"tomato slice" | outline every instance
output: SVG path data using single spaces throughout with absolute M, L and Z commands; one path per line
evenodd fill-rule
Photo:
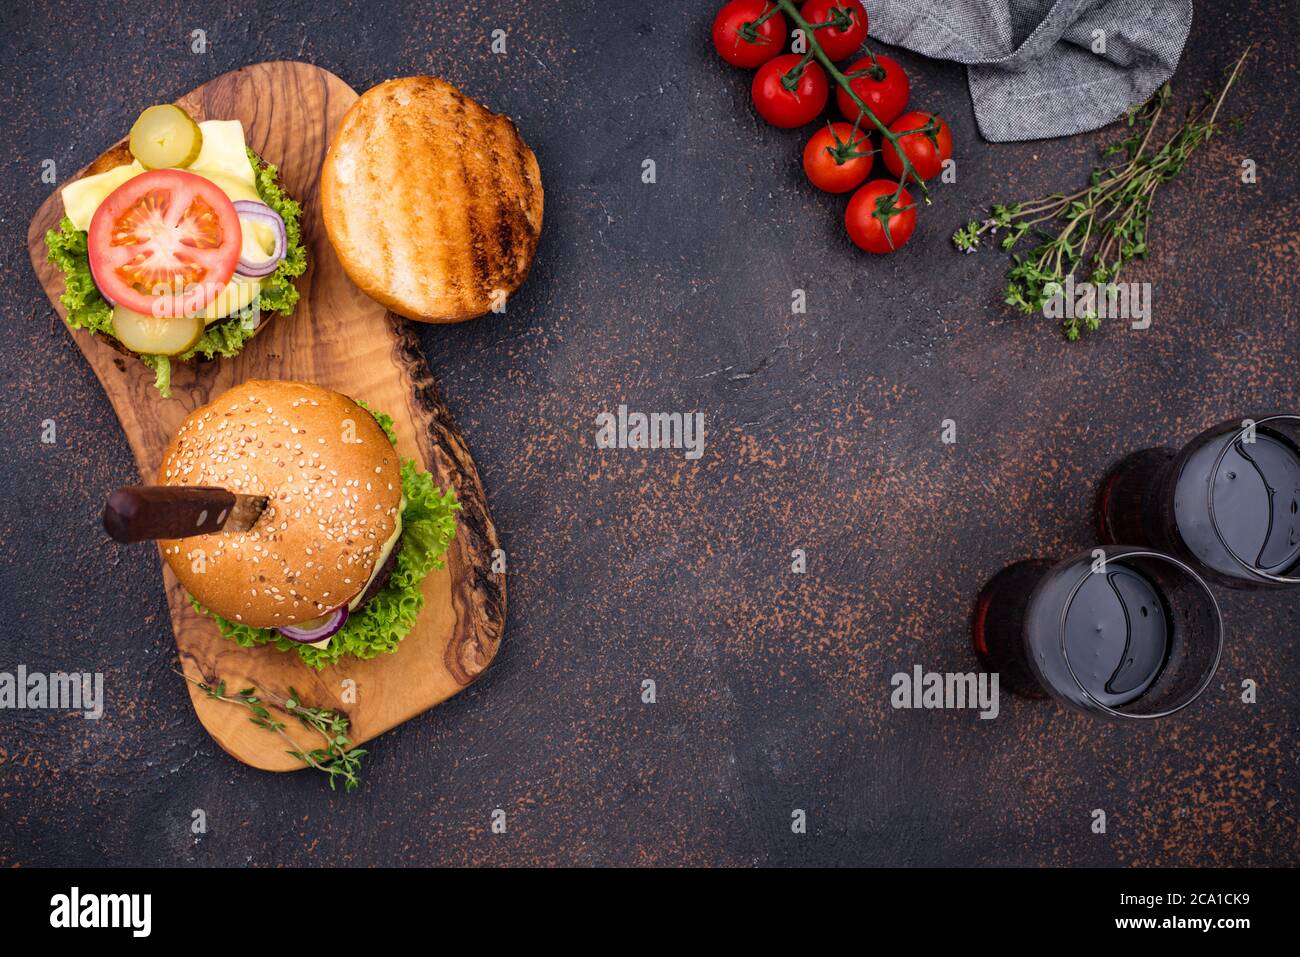
M 88 232 L 88 257 L 94 281 L 106 298 L 135 312 L 158 317 L 188 316 L 205 307 L 227 285 L 237 265 L 242 243 L 241 226 L 232 202 L 218 186 L 200 175 L 179 169 L 147 171 L 125 182 L 107 197 L 93 215 Z

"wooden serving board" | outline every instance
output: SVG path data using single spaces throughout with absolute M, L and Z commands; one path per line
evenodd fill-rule
M 337 76 L 304 62 L 272 62 L 246 67 L 218 77 L 177 101 L 196 119 L 240 119 L 249 147 L 277 168 L 285 189 L 303 204 L 303 233 L 311 264 L 297 284 L 302 297 L 293 316 L 271 318 L 237 358 L 187 365 L 173 362 L 172 399 L 162 399 L 153 387 L 151 370 L 91 333 L 70 330 L 108 395 L 130 443 L 143 482 L 154 482 L 165 446 L 188 413 L 249 377 L 315 382 L 363 400 L 393 417 L 400 455 L 420 460 L 442 487 L 454 486 L 461 503 L 456 534 L 442 569 L 430 573 L 423 585 L 425 604 L 415 628 L 394 653 L 367 661 L 350 659 L 316 673 L 295 654 L 267 646 L 244 649 L 223 638 L 210 620 L 195 613 L 178 581 L 164 565 L 164 581 L 182 668 L 188 676 L 210 683 L 223 679 L 231 692 L 254 685 L 283 700 L 292 684 L 308 704 L 337 710 L 349 716 L 354 745 L 370 739 L 455 694 L 476 679 L 494 657 L 504 629 L 505 576 L 491 572 L 492 552 L 499 545 L 476 467 L 436 388 L 411 325 L 364 296 L 346 277 L 325 234 L 318 199 L 319 174 L 331 135 L 358 95 Z M 251 724 L 244 707 L 210 699 L 191 683 L 191 700 L 202 724 L 228 753 L 254 767 L 277 771 L 300 769 L 279 736 Z M 46 261 L 44 233 L 60 221 L 64 210 L 57 190 L 39 209 L 27 233 L 33 267 L 60 316 L 64 277 Z M 77 175 L 96 172 L 131 160 L 123 140 Z M 287 728 L 300 745 L 319 746 L 294 720 Z

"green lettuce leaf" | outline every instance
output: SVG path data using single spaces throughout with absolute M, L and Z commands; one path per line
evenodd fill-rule
M 76 229 L 66 215 L 61 221 L 58 230 L 48 229 L 45 238 L 49 262 L 59 267 L 65 276 L 65 290 L 60 299 L 67 310 L 67 324 L 75 328 L 83 328 L 100 333 L 112 335 L 112 308 L 99 292 L 93 281 L 89 266 L 87 250 L 87 233 Z
M 292 280 L 305 271 L 307 263 L 306 250 L 301 240 L 301 205 L 286 194 L 278 183 L 276 166 L 261 161 L 252 150 L 247 150 L 254 171 L 257 191 L 263 202 L 277 211 L 285 222 L 287 241 L 285 257 L 271 276 L 265 278 L 257 300 L 248 308 L 221 321 L 210 324 L 194 347 L 177 357 L 140 355 L 140 359 L 155 372 L 155 386 L 164 397 L 170 397 L 171 360 L 190 361 L 200 356 L 206 359 L 236 356 L 266 318 L 258 313 L 291 314 L 300 296 Z M 112 309 L 94 284 L 88 261 L 86 232 L 75 230 L 69 218 L 63 217 L 58 230 L 47 230 L 46 239 L 49 261 L 59 267 L 65 276 L 65 291 L 61 299 L 68 312 L 66 322 L 72 327 L 112 336 Z
M 414 460 L 404 459 L 401 465 L 401 481 L 405 503 L 395 568 L 387 584 L 360 612 L 353 614 L 323 649 L 291 641 L 272 629 L 252 628 L 213 614 L 191 597 L 194 609 L 213 618 L 222 635 L 245 647 L 273 643 L 282 651 L 296 650 L 305 663 L 318 670 L 347 656 L 366 659 L 394 651 L 413 626 L 425 601 L 419 585 L 432 569 L 443 567 L 442 557 L 455 535 L 455 512 L 461 508 L 452 489 L 442 492 L 435 487 L 431 475 L 419 470 Z M 391 416 L 369 410 L 395 445 Z
M 170 397 L 171 373 L 171 365 L 169 356 L 153 355 L 139 355 L 140 360 L 155 372 L 155 387 L 163 397 Z
M 397 438 L 393 426 L 394 421 L 392 417 L 386 413 L 373 409 L 369 404 L 362 400 L 353 400 L 361 407 L 371 414 L 384 432 L 390 443 L 396 446 L 397 442 Z
M 286 255 L 275 272 L 264 280 L 259 302 L 262 311 L 290 315 L 298 302 L 299 294 L 292 280 L 304 272 L 307 265 L 306 250 L 301 241 L 301 205 L 286 194 L 278 183 L 276 166 L 261 161 L 250 148 L 247 152 L 254 171 L 257 191 L 262 200 L 279 214 L 285 223 L 287 239 Z M 202 342 L 195 350 L 202 348 Z

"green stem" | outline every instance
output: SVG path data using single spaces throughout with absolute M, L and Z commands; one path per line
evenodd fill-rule
M 750 22 L 746 25 L 752 27 L 759 27 L 779 11 L 779 7 L 772 3 L 756 20 Z
M 909 177 L 915 182 L 928 202 L 929 193 L 924 181 L 917 173 L 905 153 L 899 146 L 900 134 L 893 133 L 870 109 L 853 89 L 849 79 L 824 52 L 815 37 L 815 27 L 802 17 L 792 0 L 776 0 L 780 7 L 804 33 L 809 46 L 809 50 L 839 87 L 844 90 L 859 110 L 861 115 L 865 115 L 880 134 L 893 146 L 903 165 L 903 173 L 899 178 L 899 185 L 894 197 L 895 205 L 900 198 Z M 875 64 L 875 58 L 870 49 L 865 48 Z M 889 232 L 886 224 L 886 237 Z
M 225 692 L 223 680 L 215 686 L 189 676 L 179 669 L 172 669 L 184 679 L 197 687 L 214 700 L 246 707 L 254 716 L 251 720 L 263 728 L 277 734 L 292 747 L 290 752 L 310 767 L 329 775 L 332 787 L 336 775 L 344 778 L 346 790 L 353 790 L 359 783 L 355 770 L 357 757 L 365 752 L 356 752 L 352 757 L 336 744 L 333 735 L 312 718 L 325 718 L 336 714 L 322 709 L 303 709 L 300 701 L 291 702 L 280 698 L 258 685 L 259 689 L 267 701 L 287 714 L 296 717 L 305 728 L 316 731 L 326 742 L 326 750 L 331 756 L 329 764 L 322 764 L 314 758 L 311 752 L 298 744 L 284 729 L 283 724 L 266 717 L 267 713 L 261 706 L 261 699 L 240 693 L 230 694 Z

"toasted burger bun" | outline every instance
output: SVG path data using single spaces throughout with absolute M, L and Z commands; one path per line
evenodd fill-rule
M 401 489 L 399 456 L 372 415 L 348 397 L 314 385 L 283 381 L 251 380 L 228 391 L 187 417 L 165 452 L 159 472 L 159 484 L 219 486 L 235 493 L 269 496 L 268 506 L 248 533 L 222 532 L 159 543 L 166 561 L 184 587 L 208 609 L 229 620 L 254 627 L 282 627 L 317 617 L 348 602 L 366 586 L 384 546 L 397 527 Z
M 463 321 L 488 312 L 516 290 L 526 278 L 536 249 L 543 218 L 543 192 L 538 163 L 509 118 L 493 113 L 440 78 L 420 76 L 390 80 L 367 91 L 347 112 L 328 150 L 321 175 L 321 201 L 327 233 L 349 278 L 363 291 L 398 314 L 420 321 L 442 323 Z

